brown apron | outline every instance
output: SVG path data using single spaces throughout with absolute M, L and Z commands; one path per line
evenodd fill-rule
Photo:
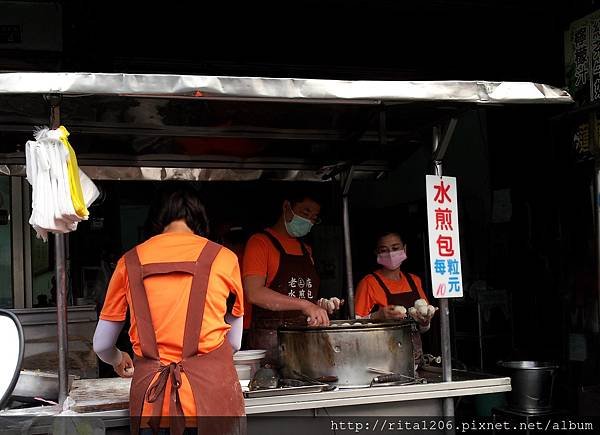
M 303 243 L 299 241 L 302 251 L 302 255 L 291 255 L 287 253 L 279 241 L 271 233 L 263 232 L 279 252 L 280 256 L 278 271 L 268 287 L 274 291 L 289 296 L 308 300 L 316 304 L 318 299 L 320 280 L 310 255 Z M 306 325 L 306 316 L 300 311 L 271 311 L 254 305 L 252 315 L 252 322 L 248 342 L 251 349 L 266 349 L 267 353 L 264 362 L 271 364 L 279 365 L 279 355 L 277 335 L 277 328 L 284 325 Z
M 217 349 L 205 354 L 197 353 L 211 266 L 222 246 L 209 241 L 195 262 L 176 262 L 141 265 L 136 247 L 125 254 L 132 302 L 141 347 L 142 357 L 135 355 L 134 364 L 135 369 L 131 385 L 129 407 L 131 427 L 131 433 L 138 434 L 140 426 L 144 402 L 152 403 L 152 416 L 149 423 L 153 429 L 158 429 L 167 382 L 171 382 L 171 393 L 169 398 L 170 428 L 172 434 L 182 434 L 186 425 L 178 390 L 181 385 L 181 372 L 186 374 L 191 387 L 196 407 L 196 416 L 219 416 L 236 417 L 245 415 L 243 395 L 233 363 L 232 350 L 227 341 Z M 161 365 L 155 333 L 143 280 L 149 276 L 169 273 L 187 273 L 193 275 L 189 298 L 183 341 L 182 361 L 167 365 Z M 194 425 L 206 433 L 243 433 L 244 419 L 238 418 L 214 419 L 197 419 Z
M 401 305 L 408 309 L 409 307 L 413 306 L 415 301 L 420 298 L 416 284 L 409 273 L 405 273 L 400 272 L 400 276 L 405 276 L 411 289 L 411 292 L 404 292 L 395 294 L 390 292 L 389 288 L 385 284 L 381 278 L 375 272 L 371 273 L 385 293 L 388 305 Z M 423 353 L 421 337 L 419 331 L 412 332 L 413 352 L 415 365 L 421 365 L 423 361 Z M 372 312 L 377 310 L 379 306 L 375 306 L 372 311 Z

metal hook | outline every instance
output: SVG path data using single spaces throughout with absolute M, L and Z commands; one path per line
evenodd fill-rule
M 57 129 L 60 125 L 60 104 L 62 101 L 62 94 L 48 94 L 43 96 L 45 100 L 50 106 L 50 129 Z

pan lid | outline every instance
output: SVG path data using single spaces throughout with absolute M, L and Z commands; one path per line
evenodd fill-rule
M 357 331 L 379 329 L 406 328 L 416 328 L 416 322 L 411 318 L 398 321 L 388 320 L 382 321 L 380 320 L 376 321 L 372 319 L 360 319 L 338 320 L 334 320 L 330 322 L 330 326 L 322 326 L 294 325 L 284 325 L 277 330 L 282 331 L 300 331 L 304 332 L 323 331 L 331 332 L 342 331 Z

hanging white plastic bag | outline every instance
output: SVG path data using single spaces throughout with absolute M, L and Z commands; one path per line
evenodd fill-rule
M 81 185 L 86 206 L 89 208 L 92 203 L 98 198 L 100 193 L 98 189 L 91 179 L 79 167 L 79 172 Z
M 87 218 L 87 214 L 80 217 L 75 210 L 72 197 L 68 166 L 69 152 L 66 146 L 61 140 L 62 130 L 50 130 L 46 128 L 39 128 L 34 133 L 35 141 L 27 141 L 26 146 L 26 159 L 27 179 L 32 187 L 32 212 L 29 222 L 35 230 L 38 237 L 46 241 L 48 232 L 57 233 L 66 233 L 76 230 L 78 222 Z M 87 208 L 99 195 L 98 189 L 89 177 L 79 168 L 78 170 L 83 198 Z

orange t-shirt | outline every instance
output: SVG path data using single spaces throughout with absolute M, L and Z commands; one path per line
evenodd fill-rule
M 145 287 L 156 336 L 160 360 L 164 365 L 182 360 L 183 340 L 192 276 L 188 274 L 172 273 L 174 274 L 150 276 L 144 280 Z M 243 293 L 237 256 L 232 252 L 223 246 L 213 263 L 211 270 L 198 346 L 198 353 L 207 353 L 216 349 L 223 344 L 230 327 L 224 320 L 227 298 L 231 292 L 237 297 L 231 314 L 238 317 L 243 315 Z M 190 233 L 161 233 L 136 247 L 141 264 L 168 262 L 195 261 L 208 240 Z M 124 321 L 128 307 L 131 314 L 131 323 L 129 334 L 135 354 L 141 355 L 141 350 L 124 257 L 118 262 L 108 287 L 106 298 L 99 319 L 114 321 Z M 192 392 L 185 374 L 179 392 L 185 415 L 196 415 Z M 163 415 L 168 415 L 168 411 L 170 383 L 167 383 L 163 408 Z M 150 414 L 150 408 L 146 402 L 144 409 L 144 415 Z
M 383 307 L 388 305 L 385 292 L 375 278 L 370 273 L 360 281 L 357 287 L 355 298 L 355 313 L 361 317 L 365 317 L 370 314 L 372 308 L 376 305 Z M 375 272 L 388 288 L 391 294 L 395 294 L 408 292 L 412 291 L 403 271 L 401 280 L 392 280 L 385 277 L 380 273 Z M 428 300 L 422 288 L 421 280 L 416 275 L 410 274 L 416 286 L 420 298 Z
M 266 278 L 266 286 L 269 287 L 276 275 L 279 267 L 280 256 L 279 252 L 270 239 L 265 234 L 257 233 L 250 237 L 246 245 L 243 260 L 243 265 L 242 269 L 244 277 L 249 276 L 260 276 Z M 293 255 L 303 255 L 301 245 L 299 240 L 286 234 L 282 234 L 268 227 L 267 231 L 277 239 L 281 244 L 286 253 Z M 312 254 L 310 247 L 305 245 L 309 254 Z

